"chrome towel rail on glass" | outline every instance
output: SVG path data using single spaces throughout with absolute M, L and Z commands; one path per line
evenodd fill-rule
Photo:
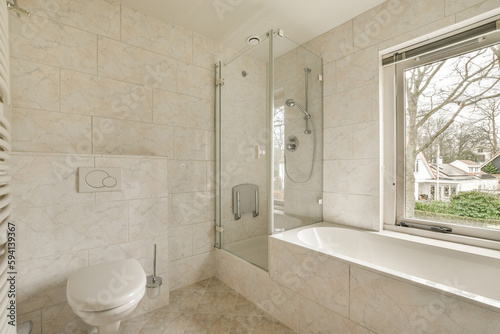
M 257 217 L 259 214 L 259 186 L 252 184 L 241 184 L 236 186 L 232 188 L 233 204 L 233 212 L 235 220 L 239 220 L 244 213 L 253 212 L 253 217 Z

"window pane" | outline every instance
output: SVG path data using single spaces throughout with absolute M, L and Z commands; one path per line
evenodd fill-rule
M 405 97 L 405 217 L 500 229 L 500 44 L 406 70 L 404 73 Z

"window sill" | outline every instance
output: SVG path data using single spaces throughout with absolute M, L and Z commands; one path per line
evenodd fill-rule
M 500 259 L 500 242 L 496 241 L 454 234 L 441 233 L 422 230 L 391 225 L 384 225 L 383 230 L 377 233 L 400 239 L 409 240 L 435 246 L 470 253 L 493 257 Z

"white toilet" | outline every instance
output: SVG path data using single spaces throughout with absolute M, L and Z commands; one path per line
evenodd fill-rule
M 73 311 L 77 315 L 87 324 L 97 327 L 99 334 L 108 334 L 117 333 L 120 325 L 120 321 L 133 312 L 145 294 L 146 284 L 146 275 L 140 264 L 134 259 L 104 262 L 81 269 L 71 274 L 68 279 L 66 292 L 67 300 Z

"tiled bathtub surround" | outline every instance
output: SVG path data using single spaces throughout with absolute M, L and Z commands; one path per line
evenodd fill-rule
M 480 333 L 495 334 L 500 330 L 500 313 L 480 307 L 456 298 L 391 277 L 343 260 L 274 238 L 270 238 L 270 273 L 265 272 L 224 251 L 216 251 L 217 277 L 257 305 L 300 334 L 325 333 L 399 334 L 404 333 Z M 260 286 L 257 292 L 254 286 Z

